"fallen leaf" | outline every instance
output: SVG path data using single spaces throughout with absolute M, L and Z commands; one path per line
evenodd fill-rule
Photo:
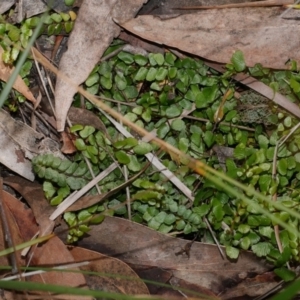
M 60 62 L 59 68 L 61 72 L 71 80 L 73 84 L 68 83 L 58 76 L 55 89 L 55 105 L 57 121 L 57 131 L 64 131 L 67 114 L 73 100 L 73 97 L 77 90 L 77 86 L 85 80 L 112 41 L 120 32 L 120 27 L 114 23 L 115 19 L 123 23 L 134 16 L 146 0 L 121 0 L 103 1 L 100 6 L 98 1 L 89 1 L 85 0 L 81 5 L 75 25 L 68 42 L 68 49 L 64 54 Z
M 233 289 L 246 277 L 250 275 L 261 274 L 270 270 L 272 266 L 267 264 L 264 260 L 257 258 L 253 253 L 245 251 L 240 253 L 239 259 L 234 263 L 227 259 L 223 260 L 216 246 L 211 244 L 206 244 L 197 242 L 193 243 L 190 253 L 190 259 L 185 255 L 176 256 L 175 253 L 184 248 L 188 241 L 181 239 L 168 236 L 155 231 L 145 226 L 124 219 L 107 217 L 101 225 L 92 227 L 89 236 L 79 241 L 77 245 L 111 256 L 121 259 L 132 266 L 135 264 L 156 267 L 172 272 L 173 276 L 199 286 L 207 289 L 217 295 L 222 292 Z
M 78 247 L 75 247 L 70 250 L 75 262 L 88 261 L 91 263 L 86 266 L 80 267 L 81 270 L 93 272 L 97 272 L 105 275 L 99 276 L 86 275 L 87 285 L 92 289 L 103 290 L 123 294 L 128 294 L 132 295 L 145 294 L 143 295 L 150 294 L 145 284 L 129 266 L 120 260 L 115 258 L 109 257 L 100 253 L 86 249 Z M 109 276 L 105 276 L 106 273 Z
M 62 153 L 67 154 L 72 154 L 76 152 L 77 152 L 77 150 L 73 143 L 72 139 L 67 132 L 62 132 L 61 135 L 61 137 L 63 145 L 61 149 Z
M 245 278 L 245 280 L 238 284 L 235 289 L 230 289 L 229 291 L 225 291 L 225 293 L 221 295 L 222 299 L 226 299 L 230 300 L 247 295 L 250 299 L 251 298 L 257 297 L 263 295 L 274 288 L 275 287 L 279 284 L 279 280 L 275 275 L 273 272 L 267 272 L 267 273 L 260 275 L 258 275 L 253 278 Z
M 67 263 L 74 263 L 74 259 L 64 243 L 57 237 L 54 237 L 42 245 L 38 247 L 32 247 L 33 256 L 30 262 L 30 266 L 44 266 L 51 267 L 60 266 Z M 50 272 L 44 273 L 37 275 L 32 276 L 27 279 L 33 282 L 38 282 L 51 284 L 58 285 L 63 285 L 67 287 L 75 287 L 86 288 L 86 282 L 83 274 L 71 272 L 52 271 Z M 59 299 L 93 299 L 90 297 L 61 295 Z M 48 293 L 44 294 L 42 292 L 39 294 L 48 295 Z M 72 270 L 79 270 L 77 267 Z
M 39 230 L 41 234 L 39 235 L 46 235 L 51 233 L 54 226 L 54 222 L 49 220 L 49 217 L 55 209 L 54 207 L 50 206 L 49 202 L 45 198 L 43 190 L 41 185 L 35 182 L 31 182 L 23 178 L 15 176 L 12 176 L 4 178 L 4 183 L 10 186 L 21 194 L 31 208 L 36 221 L 39 225 Z M 34 235 L 37 231 L 33 233 Z M 30 238 L 33 236 L 31 234 Z
M 27 241 L 31 239 L 37 231 L 38 227 L 36 222 L 32 211 L 30 208 L 26 207 L 26 205 L 9 193 L 5 191 L 4 192 L 4 201 L 8 209 L 12 215 L 10 219 L 14 220 L 14 223 L 17 227 L 19 231 L 19 236 L 21 237 L 22 241 Z
M 15 4 L 15 0 L 7 0 L 5 1 L 1 1 L 0 6 L 0 14 L 2 14 L 6 12 L 9 8 Z
M 34 103 L 37 101 L 21 77 L 19 74 L 13 86 L 13 88 L 23 95 L 29 100 Z M 0 79 L 5 82 L 7 82 L 13 72 L 14 72 L 15 68 L 8 65 L 3 62 L 2 58 L 4 51 L 0 46 Z
M 10 231 L 13 241 L 14 245 L 20 244 L 27 240 L 31 239 L 37 229 L 32 213 L 30 209 L 26 209 L 24 205 L 17 199 L 9 193 L 3 190 L 3 202 L 4 208 Z M 2 222 L 0 222 L 0 250 L 7 248 L 6 242 L 4 240 L 3 230 L 2 226 Z M 12 264 L 8 260 L 7 256 L 0 256 L 0 266 L 8 266 Z M 24 261 L 21 257 L 20 250 L 16 254 L 18 261 L 20 265 L 24 265 Z M 1 274 L 5 273 L 2 270 Z
M 294 59 L 300 63 L 299 41 L 295 38 L 295 34 L 300 26 L 297 20 L 297 12 L 291 10 L 281 17 L 282 9 L 277 7 L 272 8 L 241 8 L 221 9 L 202 11 L 191 14 L 186 14 L 162 20 L 158 17 L 149 15 L 140 16 L 124 23 L 119 23 L 123 27 L 134 34 L 151 41 L 180 49 L 186 52 L 197 55 L 216 62 L 228 63 L 234 51 L 239 49 L 244 53 L 246 64 L 253 67 L 256 63 L 260 63 L 265 67 L 283 69 L 287 68 L 285 64 L 288 59 Z
M 31 181 L 34 179 L 34 175 L 32 171 L 32 166 L 30 160 L 34 155 L 52 152 L 61 157 L 63 157 L 59 149 L 59 145 L 52 139 L 44 137 L 44 135 L 35 131 L 30 127 L 22 122 L 15 120 L 5 111 L 1 108 L 0 113 L 0 143 L 6 146 L 1 148 L 0 157 L 0 162 L 11 170 Z

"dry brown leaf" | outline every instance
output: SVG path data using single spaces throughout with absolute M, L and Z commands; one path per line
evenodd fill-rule
M 38 247 L 33 247 L 33 252 L 34 254 L 30 264 L 32 266 L 44 266 L 51 267 L 60 266 L 67 263 L 74 263 L 73 257 L 69 251 L 66 246 L 58 237 L 54 237 L 42 245 Z M 29 277 L 28 280 L 35 282 L 47 283 L 57 285 L 62 285 L 70 287 L 75 287 L 86 288 L 86 282 L 84 277 L 82 273 L 65 272 L 53 271 Z M 59 297 L 62 299 L 92 299 L 92 297 L 76 296 L 72 296 L 64 295 Z
M 57 131 L 63 131 L 65 126 L 66 116 L 73 100 L 73 97 L 77 90 L 77 85 L 81 84 L 87 77 L 106 49 L 112 41 L 120 32 L 120 28 L 115 24 L 114 19 L 116 19 L 122 23 L 134 17 L 137 12 L 146 0 L 120 0 L 122 1 L 113 0 L 109 1 L 87 0 L 82 3 L 75 25 L 68 42 L 68 49 L 62 58 L 59 67 L 60 71 L 70 79 L 75 85 L 67 83 L 58 77 L 55 90 L 55 105 L 57 121 Z
M 144 282 L 140 280 L 136 273 L 125 263 L 118 259 L 106 256 L 97 252 L 86 249 L 75 247 L 70 250 L 71 254 L 73 255 L 75 262 L 90 261 L 89 265 L 79 268 L 86 271 L 98 272 L 102 274 L 108 274 L 108 276 L 97 276 L 87 275 L 86 278 L 88 286 L 92 289 L 103 290 L 116 293 L 136 295 L 139 294 L 150 294 Z
M 196 284 L 192 284 L 187 281 L 180 279 L 172 275 L 172 270 L 166 270 L 161 268 L 148 266 L 139 266 L 135 264 L 132 266 L 139 276 L 144 279 L 148 281 L 154 282 L 153 284 L 146 282 L 148 287 L 151 295 L 159 295 L 163 297 L 163 299 L 168 299 L 172 296 L 172 299 L 187 299 L 177 290 L 184 289 L 185 296 L 195 297 L 199 300 L 205 299 L 216 300 L 221 299 L 208 289 Z M 165 286 L 161 286 L 161 283 L 167 285 Z M 160 284 L 154 284 L 158 282 Z
M 46 235 L 51 233 L 54 226 L 54 222 L 49 220 L 49 216 L 52 214 L 55 209 L 49 203 L 45 198 L 43 190 L 41 185 L 35 182 L 31 182 L 23 178 L 15 176 L 11 176 L 4 179 L 4 183 L 10 186 L 21 194 L 27 202 L 31 208 L 36 221 L 39 225 L 39 229 L 42 235 Z M 36 231 L 29 237 L 31 238 L 37 231 Z
M 26 209 L 24 205 L 17 199 L 13 196 L 7 192 L 3 191 L 3 205 L 5 206 L 5 210 L 6 216 L 13 241 L 14 245 L 17 245 L 31 239 L 31 238 L 37 229 L 32 213 L 29 209 Z M 1 221 L 0 224 L 0 250 L 7 248 L 7 246 L 4 240 Z M 8 261 L 6 256 L 0 256 L 0 265 L 4 266 L 11 265 Z M 18 251 L 17 255 L 20 265 L 24 264 L 21 258 L 20 251 Z
M 176 256 L 175 253 L 184 248 L 188 241 L 167 236 L 136 223 L 131 222 L 125 219 L 106 217 L 104 221 L 101 225 L 92 227 L 88 237 L 85 238 L 77 243 L 82 247 L 100 252 L 121 259 L 132 266 L 136 264 L 152 267 L 156 267 L 171 271 L 173 276 L 178 278 L 200 286 L 209 290 L 216 294 L 227 291 L 234 288 L 247 277 L 265 273 L 272 268 L 263 260 L 258 258 L 253 254 L 249 252 L 242 252 L 237 261 L 232 262 L 227 259 L 223 260 L 216 246 L 214 245 L 195 242 L 192 246 L 189 259 L 186 255 L 180 255 Z
M 67 132 L 62 132 L 61 135 L 61 137 L 63 145 L 61 149 L 62 153 L 67 154 L 72 154 L 78 151 L 74 144 L 72 140 L 72 139 Z
M 14 220 L 15 224 L 18 228 L 20 237 L 21 237 L 22 241 L 27 241 L 31 239 L 37 231 L 38 227 L 36 222 L 32 211 L 30 208 L 26 207 L 26 205 L 9 193 L 4 191 L 4 201 L 6 204 L 8 209 L 12 215 L 11 219 Z
M 163 20 L 158 17 L 147 15 L 138 17 L 124 23 L 120 23 L 125 29 L 145 39 L 161 44 L 177 48 L 186 52 L 194 54 L 216 62 L 228 63 L 234 51 L 238 49 L 243 51 L 247 65 L 252 66 L 257 63 L 261 63 L 263 66 L 278 69 L 286 69 L 285 63 L 289 59 L 294 59 L 300 63 L 299 40 L 295 36 L 295 32 L 299 31 L 300 25 L 297 19 L 297 12 L 290 11 L 282 17 L 280 16 L 283 11 L 281 8 L 273 7 L 275 8 L 235 8 L 229 9 L 200 11 L 196 13 L 181 15 L 177 17 Z
M 34 175 L 32 171 L 32 167 L 30 159 L 37 154 L 50 153 L 52 152 L 61 157 L 63 156 L 59 150 L 59 145 L 53 140 L 34 130 L 26 124 L 12 118 L 9 113 L 0 108 L 0 143 L 6 146 L 1 148 L 0 157 L 0 162 L 13 171 L 30 180 L 34 180 Z
M 21 77 L 19 74 L 13 86 L 13 88 L 23 95 L 29 100 L 34 103 L 37 101 Z M 3 62 L 2 57 L 4 51 L 0 46 L 0 79 L 5 82 L 7 82 L 13 72 L 14 72 L 15 68 L 8 65 Z

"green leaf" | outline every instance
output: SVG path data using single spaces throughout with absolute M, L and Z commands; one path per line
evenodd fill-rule
M 272 227 L 268 226 L 263 226 L 259 227 L 259 233 L 263 236 L 268 237 L 266 238 L 271 238 L 272 233 L 273 235 L 274 229 Z
M 193 212 L 197 214 L 201 217 L 202 217 L 208 214 L 211 208 L 211 206 L 207 204 L 203 204 L 201 205 L 193 208 Z
M 176 61 L 176 56 L 170 52 L 166 52 L 168 53 L 165 53 L 165 63 L 169 65 L 174 65 L 175 59 Z
M 78 214 L 77 216 L 79 221 L 83 222 L 84 221 L 91 217 L 91 214 L 87 211 L 89 210 L 83 209 L 85 210 L 81 210 Z
M 171 124 L 171 128 L 176 131 L 181 131 L 185 129 L 186 128 L 185 123 L 183 120 L 179 119 L 174 119 L 176 120 L 173 120 Z
M 214 85 L 210 87 L 204 87 L 201 92 L 197 95 L 195 102 L 197 108 L 204 108 L 206 107 L 216 99 L 218 92 L 218 86 L 216 85 Z
M 105 218 L 105 216 L 100 214 L 96 215 L 95 215 L 90 219 L 89 223 L 92 224 L 98 224 L 102 223 Z
M 120 91 L 123 91 L 127 86 L 127 82 L 125 78 L 122 74 L 117 74 L 114 79 L 116 83 L 117 87 Z
M 45 194 L 46 199 L 48 199 L 48 200 L 53 197 L 53 196 L 56 192 L 56 190 L 52 184 L 52 183 L 48 181 L 44 181 L 43 186 L 43 190 Z
M 152 82 L 150 81 L 154 81 L 157 73 L 157 69 L 153 67 L 151 67 L 148 71 L 146 76 L 146 80 Z
M 250 230 L 250 226 L 246 224 L 241 224 L 239 225 L 237 230 L 242 233 L 245 234 L 249 232 Z
M 173 214 L 170 214 L 166 215 L 166 216 L 164 220 L 164 223 L 167 225 L 172 225 L 176 220 L 176 216 Z
M 250 237 L 243 237 L 240 242 L 240 245 L 242 249 L 247 250 L 248 250 L 251 244 L 251 242 L 249 238 Z
M 151 144 L 141 141 L 140 142 L 140 143 L 131 150 L 133 150 L 135 154 L 142 155 L 144 155 L 152 151 L 153 148 Z
M 124 116 L 124 117 L 134 123 L 138 118 L 136 114 L 130 112 L 128 113 Z
M 67 177 L 66 180 L 67 183 L 71 190 L 78 190 L 85 186 L 86 184 L 85 180 L 82 178 Z
M 170 232 L 173 228 L 173 226 L 171 225 L 161 224 L 158 230 L 159 232 L 164 233 L 165 233 L 165 234 Z
M 164 222 L 167 215 L 167 213 L 163 211 L 162 211 L 154 217 L 156 221 L 162 223 Z
M 239 251 L 238 249 L 231 246 L 226 246 L 226 255 L 231 259 L 237 259 L 239 255 Z
M 75 140 L 75 147 L 80 151 L 86 150 L 86 145 L 83 139 L 78 138 L 78 139 Z
M 167 122 L 165 123 L 160 126 L 159 127 L 157 131 L 157 134 L 160 139 L 162 139 L 167 135 L 170 130 L 170 127 L 168 123 Z
M 259 185 L 261 192 L 267 192 L 269 189 L 270 185 L 272 181 L 272 179 L 271 175 L 267 174 L 263 174 L 259 176 Z
M 99 83 L 99 79 L 100 77 L 98 73 L 94 73 L 90 75 L 85 82 L 85 84 L 89 87 L 97 83 L 98 81 Z
M 141 170 L 142 166 L 140 162 L 138 160 L 136 156 L 132 155 L 128 156 L 130 157 L 130 162 L 131 163 L 127 164 L 128 169 L 133 172 L 137 172 Z
M 171 67 L 170 69 L 169 67 L 168 74 L 169 78 L 172 79 L 176 77 L 177 73 L 177 68 L 173 67 Z
M 138 91 L 136 87 L 134 86 L 127 86 L 124 90 L 123 92 L 126 98 L 131 99 L 136 98 L 138 95 Z
M 180 138 L 179 140 L 178 149 L 183 152 L 186 153 L 187 153 L 187 152 L 189 148 L 189 140 L 186 138 Z
M 234 67 L 235 71 L 240 72 L 242 72 L 246 67 L 245 61 L 244 59 L 244 55 L 242 51 L 238 50 L 236 51 L 235 51 L 231 59 L 231 61 Z
M 120 60 L 122 60 L 125 64 L 130 65 L 134 62 L 134 56 L 130 53 L 122 51 L 121 52 L 120 51 L 118 55 L 117 55 Z
M 267 256 L 269 254 L 272 247 L 270 243 L 266 242 L 260 242 L 262 243 L 257 243 L 259 244 L 252 245 L 251 250 L 259 257 Z
M 161 225 L 161 222 L 159 222 L 154 218 L 152 218 L 148 223 L 148 227 L 149 227 L 155 230 L 158 230 Z
M 12 25 L 11 25 L 9 30 L 8 34 L 7 34 L 11 41 L 16 42 L 18 42 L 20 37 L 20 33 L 21 33 L 20 29 Z
M 66 186 L 62 187 L 57 190 L 57 194 L 63 197 L 63 198 L 67 197 L 70 193 L 70 191 L 69 186 Z
M 122 151 L 119 151 L 115 152 L 115 156 L 119 163 L 124 164 L 129 164 L 130 162 L 130 157 L 125 153 L 127 152 L 125 152 L 121 150 Z
M 166 77 L 168 73 L 167 69 L 166 69 L 162 67 L 160 67 L 157 71 L 155 78 L 158 81 L 163 81 Z
M 158 65 L 163 65 L 164 61 L 165 60 L 163 55 L 160 53 L 156 53 L 152 55 L 154 56 L 153 57 L 155 61 L 156 61 Z
M 136 74 L 134 78 L 135 81 L 141 81 L 145 80 L 146 77 L 148 73 L 148 69 L 144 67 L 141 67 Z
M 112 71 L 112 69 L 108 62 L 107 61 L 103 61 L 99 66 L 98 72 L 100 73 L 98 74 L 105 76 L 107 78 L 111 77 L 106 75 L 110 74 L 108 75 L 110 75 Z
M 83 125 L 77 124 L 78 125 L 74 125 L 70 128 L 70 132 L 73 133 L 77 132 L 78 131 L 83 129 L 85 127 Z
M 186 211 L 187 209 L 184 205 L 180 205 L 178 208 L 177 214 L 179 215 L 177 216 L 183 216 L 183 215 Z
M 174 104 L 170 106 L 166 109 L 166 116 L 169 118 L 174 118 L 180 116 L 182 112 L 182 109 L 176 105 Z
M 291 87 L 295 93 L 299 93 L 300 91 L 300 83 L 292 77 L 290 80 L 290 85 Z
M 67 21 L 69 22 L 65 22 L 64 26 L 66 33 L 70 33 L 73 29 L 74 25 L 74 22 L 72 21 Z
M 141 115 L 145 122 L 146 121 L 148 124 L 151 120 L 152 110 L 149 108 L 148 108 L 141 114 L 143 115 Z
M 215 140 L 215 136 L 213 132 L 211 131 L 206 131 L 204 134 L 203 139 L 208 148 L 209 148 L 213 145 Z
M 87 137 L 95 132 L 95 128 L 91 126 L 88 125 L 84 127 L 84 129 L 79 132 L 79 134 L 83 139 L 87 138 Z
M 185 228 L 186 224 L 186 222 L 185 221 L 181 219 L 181 221 L 180 219 L 177 223 L 176 221 L 176 230 L 183 230 Z
M 148 58 L 142 55 L 138 54 L 134 56 L 134 60 L 137 64 L 141 66 L 145 66 L 148 62 Z
M 150 85 L 150 89 L 156 91 L 161 91 L 162 90 L 162 86 L 160 86 L 158 82 L 154 82 Z
M 58 23 L 62 22 L 62 18 L 61 15 L 57 13 L 54 13 L 49 16 L 54 20 L 54 22 Z
M 112 87 L 112 82 L 111 78 L 107 78 L 103 76 L 101 76 L 100 79 L 100 83 L 104 89 L 110 90 Z
M 285 267 L 281 267 L 283 268 L 278 268 L 274 270 L 274 273 L 285 281 L 288 282 L 294 280 L 296 277 L 296 273 L 291 270 L 290 270 Z
M 184 227 L 183 233 L 187 235 L 188 234 L 192 232 L 192 226 L 190 224 L 186 224 L 185 229 Z
M 222 205 L 217 205 L 213 206 L 212 212 L 215 217 L 217 221 L 221 221 L 223 218 L 225 213 L 224 212 Z
M 259 135 L 258 137 L 258 141 L 260 148 L 267 149 L 269 144 L 269 141 L 267 137 L 263 135 Z
M 287 159 L 284 158 L 277 161 L 277 169 L 279 173 L 279 174 L 284 175 L 288 174 L 287 173 L 287 169 L 288 167 L 287 163 Z
M 51 199 L 50 203 L 52 206 L 56 206 L 58 205 L 62 202 L 63 198 L 61 195 L 59 195 Z
M 139 191 L 131 197 L 135 200 L 147 201 L 152 200 L 157 200 L 161 199 L 162 195 L 160 192 L 149 190 L 145 190 L 143 191 Z

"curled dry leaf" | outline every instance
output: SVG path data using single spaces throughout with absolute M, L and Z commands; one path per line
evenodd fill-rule
M 37 132 L 27 125 L 14 119 L 4 110 L 0 110 L 0 143 L 6 146 L 1 148 L 0 157 L 0 162 L 8 168 L 13 171 L 29 180 L 34 180 L 34 175 L 32 171 L 32 166 L 30 160 L 35 154 L 50 153 L 56 153 L 58 156 L 63 157 L 59 149 L 59 145 L 53 140 L 49 138 L 45 138 L 42 134 Z
M 26 209 L 24 205 L 10 193 L 3 191 L 3 203 L 10 230 L 14 245 L 20 244 L 31 239 L 32 237 L 38 229 L 34 220 L 33 214 L 30 209 Z M 2 250 L 7 247 L 4 238 L 2 225 L 0 221 L 0 249 Z M 11 265 L 8 260 L 6 256 L 0 256 L 0 266 L 6 266 Z M 21 259 L 20 250 L 17 255 L 20 265 L 24 265 L 24 261 Z
M 55 90 L 55 105 L 57 121 L 57 131 L 63 131 L 65 126 L 66 116 L 73 100 L 73 97 L 77 90 L 78 85 L 82 83 L 87 77 L 106 49 L 112 41 L 120 32 L 120 27 L 114 23 L 115 19 L 122 23 L 134 17 L 137 12 L 146 0 L 123 0 L 101 1 L 101 3 L 97 0 L 89 0 L 82 3 L 76 22 L 68 43 L 68 49 L 62 58 L 59 67 L 60 71 L 71 81 L 66 82 L 62 77 L 58 77 Z
M 124 23 L 120 23 L 125 29 L 145 39 L 161 44 L 177 48 L 186 52 L 200 56 L 213 61 L 225 63 L 229 62 L 235 50 L 240 49 L 244 54 L 246 63 L 249 67 L 259 63 L 266 67 L 281 69 L 286 69 L 285 63 L 289 59 L 294 59 L 300 63 L 299 40 L 294 36 L 300 27 L 297 17 L 298 13 L 294 11 L 290 11 L 283 16 L 280 15 L 285 11 L 278 7 L 268 8 L 248 8 L 214 9 L 190 14 L 186 14 L 173 18 L 163 20 L 158 17 L 148 15 L 140 16 Z
M 210 290 L 215 294 L 219 294 L 228 290 L 228 282 L 233 290 L 244 278 L 269 271 L 272 267 L 262 260 L 258 258 L 253 254 L 245 251 L 240 254 L 238 261 L 232 262 L 227 259 L 223 260 L 216 246 L 211 244 L 207 244 L 196 242 L 192 245 L 189 258 L 185 255 L 180 255 L 176 256 L 175 253 L 185 248 L 187 241 L 162 234 L 147 227 L 127 220 L 113 217 L 106 217 L 103 223 L 97 226 L 93 226 L 89 234 L 89 236 L 78 242 L 79 246 L 119 258 L 128 263 L 134 268 L 134 265 L 154 267 L 172 271 L 173 276 L 184 280 Z
M 8 185 L 14 189 L 23 196 L 28 204 L 31 208 L 36 221 L 39 225 L 39 231 L 44 235 L 50 234 L 52 231 L 54 226 L 54 222 L 49 220 L 49 217 L 55 208 L 50 206 L 48 201 L 45 198 L 43 190 L 41 185 L 35 182 L 31 182 L 23 178 L 15 176 L 11 176 L 4 178 L 4 183 Z M 37 230 L 28 238 L 30 239 L 37 231 Z
M 42 245 L 36 248 L 32 248 L 33 256 L 30 265 L 37 266 L 44 266 L 51 267 L 60 266 L 64 264 L 70 263 L 74 263 L 74 259 L 67 247 L 58 237 L 54 237 Z M 86 288 L 86 282 L 83 274 L 79 273 L 55 271 L 44 273 L 37 275 L 32 276 L 28 279 L 31 281 L 44 283 L 58 285 L 63 285 L 67 287 L 75 287 Z M 61 295 L 59 299 L 69 300 L 78 299 L 94 299 L 91 297 L 87 297 L 70 295 Z M 48 293 L 47 294 L 43 294 L 45 298 Z M 78 270 L 77 268 L 72 270 Z
M 91 289 L 103 290 L 122 294 L 126 294 L 135 295 L 142 294 L 146 295 L 150 293 L 149 292 L 146 285 L 128 265 L 120 260 L 115 258 L 109 257 L 105 255 L 87 249 L 76 247 L 69 250 L 74 258 L 75 262 L 90 261 L 90 264 L 79 268 L 85 271 L 99 272 L 102 276 L 97 276 L 87 275 L 86 277 L 87 283 Z

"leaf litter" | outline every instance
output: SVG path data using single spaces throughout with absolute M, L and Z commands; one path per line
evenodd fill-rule
M 212 60 L 215 60 L 218 61 L 218 59 L 215 59 L 213 58 Z M 258 62 L 259 60 L 254 60 L 255 62 Z M 283 67 L 283 65 L 282 62 L 280 62 L 282 64 L 280 66 Z M 179 47 L 180 49 L 185 50 Z M 199 54 L 198 55 L 201 55 L 202 57 L 203 55 Z M 226 61 L 226 59 L 223 60 Z M 225 57 L 227 56 L 225 55 Z M 209 56 L 208 58 L 210 58 Z M 251 66 L 251 63 L 250 63 Z M 204 55 L 204 56 L 206 56 Z M 223 61 L 221 60 L 221 61 Z M 266 65 L 264 64 L 264 65 Z M 227 57 L 228 58 L 228 57 Z M 228 60 L 227 60 L 228 61 Z M 248 61 L 247 61 L 248 62 Z

